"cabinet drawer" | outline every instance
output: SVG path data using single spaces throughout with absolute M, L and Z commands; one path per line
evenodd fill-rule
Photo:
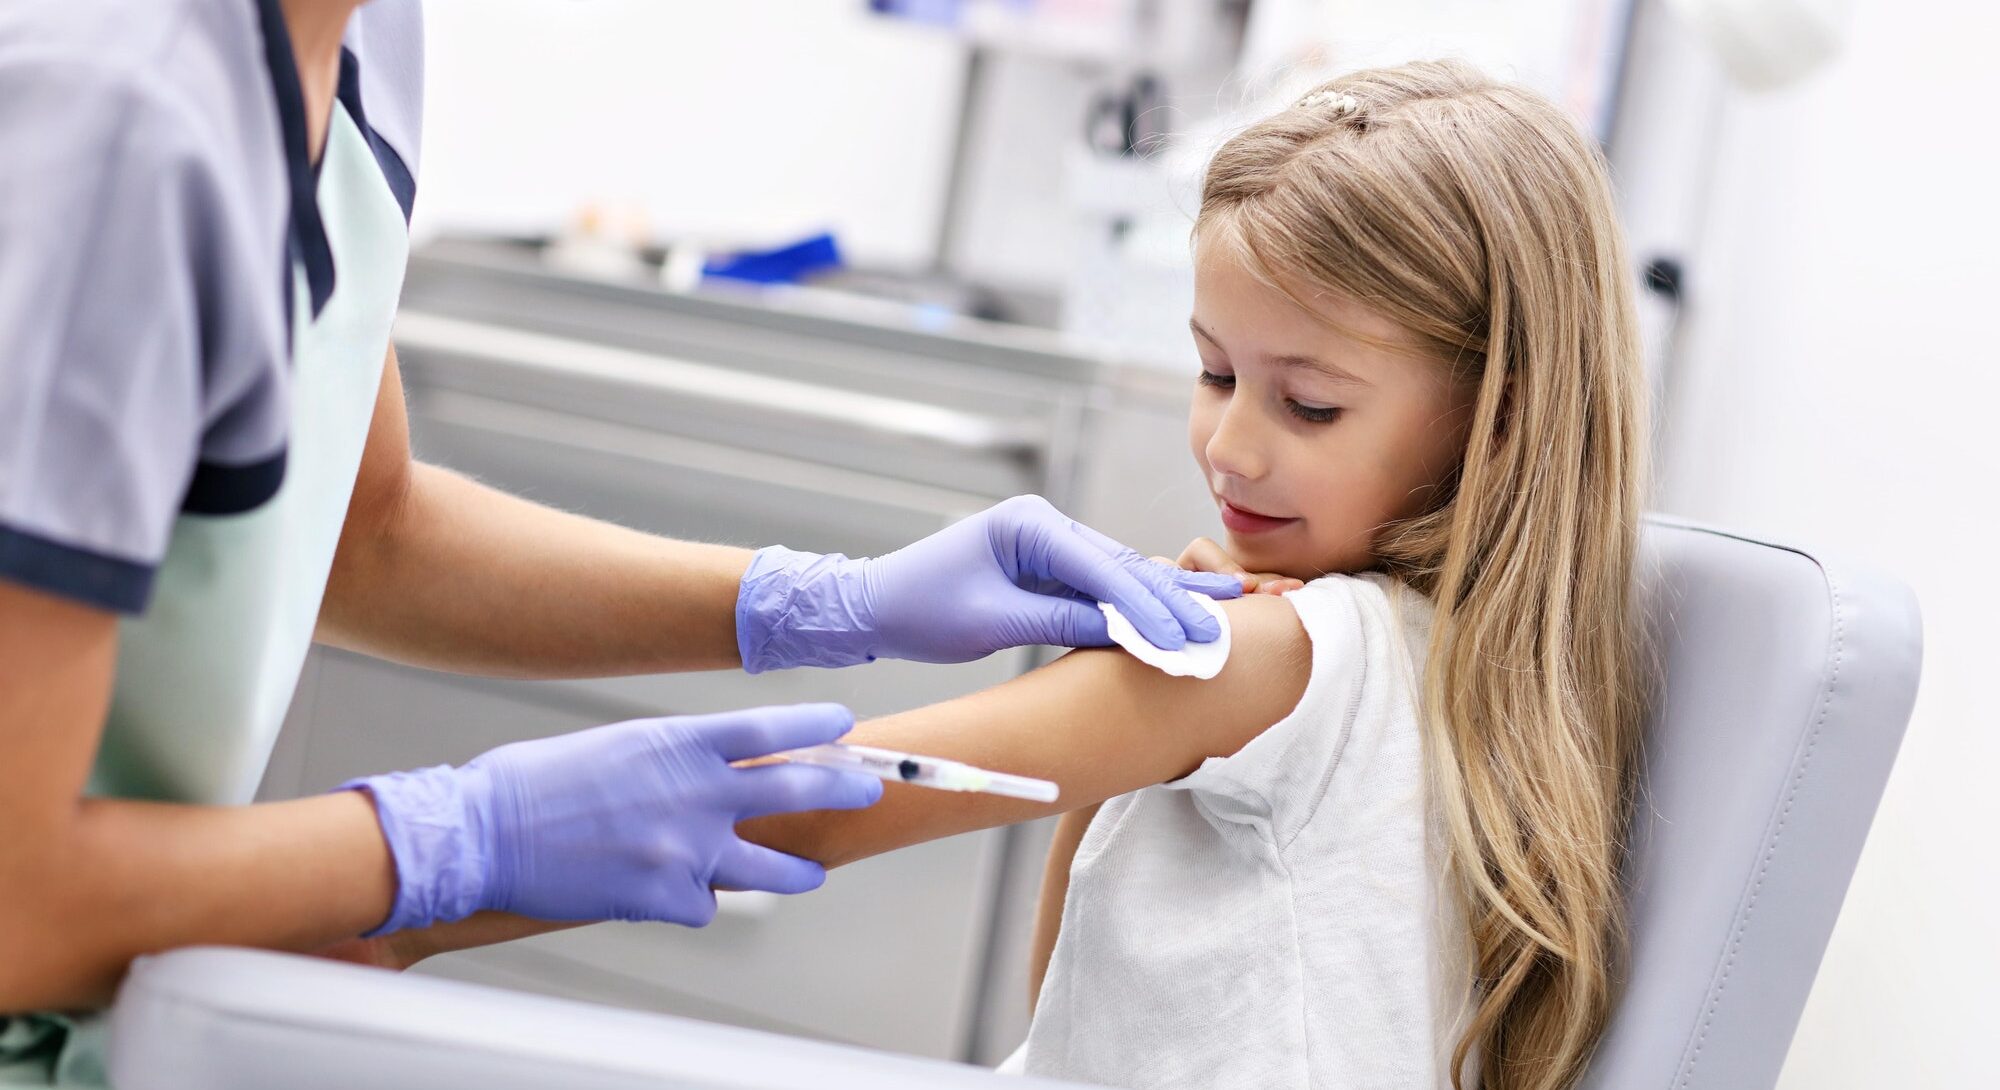
M 620 425 L 474 395 L 418 389 L 411 394 L 413 440 L 420 458 L 456 469 L 518 495 L 641 530 L 687 539 L 755 546 L 783 544 L 802 549 L 872 555 L 890 551 L 990 505 L 992 498 L 796 460 L 782 455 Z
M 1065 398 L 1045 389 L 1031 393 L 1003 384 L 972 390 L 936 381 L 939 373 L 913 365 L 891 374 L 863 374 L 841 364 L 836 344 L 794 343 L 790 360 L 752 360 L 713 344 L 691 355 L 660 349 L 653 336 L 631 336 L 615 322 L 588 331 L 574 327 L 581 315 L 520 316 L 505 322 L 404 310 L 394 333 L 409 388 L 477 395 L 643 430 L 781 454 L 811 465 L 839 466 L 895 480 L 1003 497 L 1036 487 Z M 571 326 L 566 334 L 526 327 L 553 323 Z M 745 326 L 738 337 L 753 338 L 757 330 Z

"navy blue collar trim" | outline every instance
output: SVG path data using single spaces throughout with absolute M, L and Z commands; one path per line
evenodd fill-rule
M 294 261 L 305 269 L 313 317 L 320 315 L 334 291 L 336 275 L 331 247 L 317 201 L 318 165 L 309 159 L 305 103 L 289 33 L 277 0 L 257 0 L 265 43 L 266 57 L 280 121 L 290 189 L 290 208 L 284 303 L 288 316 L 291 308 L 291 270 Z M 365 137 L 407 223 L 412 215 L 416 187 L 414 175 L 400 154 L 368 122 L 362 99 L 358 57 L 343 46 L 336 96 Z
M 379 167 L 402 211 L 407 226 L 412 214 L 415 196 L 415 179 L 404 160 L 387 141 L 382 138 L 368 122 L 361 95 L 358 60 L 350 49 L 343 48 L 338 91 L 338 98 L 370 146 Z
M 331 248 L 316 201 L 316 169 L 308 155 L 308 133 L 303 92 L 291 39 L 277 0 L 257 0 L 268 66 L 281 127 L 290 191 L 290 205 L 288 255 L 305 268 L 313 314 L 316 318 L 331 297 L 334 286 L 334 268 Z M 283 304 L 289 314 L 291 303 L 289 291 L 291 261 L 287 262 L 287 293 Z

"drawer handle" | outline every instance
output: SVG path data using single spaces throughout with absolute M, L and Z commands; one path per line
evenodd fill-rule
M 1044 430 L 1026 422 L 1012 422 L 917 401 L 875 395 L 654 354 L 406 309 L 396 319 L 393 338 L 401 348 L 459 355 L 559 377 L 583 377 L 644 388 L 686 399 L 867 431 L 888 438 L 938 445 L 982 455 L 1032 456 L 1046 444 Z

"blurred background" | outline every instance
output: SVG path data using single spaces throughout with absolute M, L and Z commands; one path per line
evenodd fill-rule
M 428 0 L 428 96 L 414 259 L 398 333 L 420 453 L 549 503 L 684 537 L 868 554 L 891 549 L 1014 492 L 1035 491 L 1143 551 L 1170 553 L 1217 527 L 1184 448 L 1190 224 L 1204 158 L 1230 131 L 1341 69 L 1419 57 L 1460 56 L 1547 91 L 1605 144 L 1630 237 L 1657 400 L 1657 509 L 1883 565 L 1914 586 L 1925 610 L 1927 661 L 1918 707 L 1782 1078 L 1785 1088 L 1988 1084 L 1982 1039 L 2000 1017 L 1999 880 L 1988 831 L 2000 826 L 2000 738 L 1983 710 L 1999 600 L 1987 564 L 1995 527 L 1991 313 L 2000 282 L 1995 265 L 1993 8 L 1861 0 L 850 0 Z M 821 894 L 783 902 L 736 896 L 707 932 L 606 925 L 436 960 L 423 971 L 940 1057 L 996 1062 L 1026 1031 L 1025 938 L 1046 830 L 1027 827 L 944 841 L 837 872 Z M 464 759 L 499 742 L 627 717 L 831 698 L 877 714 L 984 686 L 1035 664 L 1028 651 L 950 670 L 885 663 L 850 672 L 524 684 L 447 678 L 316 650 L 264 792 L 283 796 L 385 768 Z

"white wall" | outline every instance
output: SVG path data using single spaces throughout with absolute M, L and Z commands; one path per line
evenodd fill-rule
M 429 0 L 426 142 L 417 226 L 423 231 L 457 228 L 536 233 L 562 226 L 582 202 L 593 200 L 639 207 L 657 234 L 775 242 L 831 227 L 859 260 L 900 265 L 929 262 L 944 201 L 944 173 L 957 119 L 964 49 L 946 34 L 868 15 L 861 0 Z
M 1694 295 L 1683 355 L 1672 376 L 1660 507 L 1690 516 L 1775 533 L 1884 564 L 1915 587 L 1926 615 L 1926 668 L 1917 710 L 1780 1085 L 1791 1089 L 1993 1085 L 1990 1039 L 2000 1020 L 2000 940 L 1997 936 L 2000 736 L 1992 709 L 2000 598 L 1995 562 L 2000 470 L 2000 342 L 1993 334 L 2000 298 L 2000 212 L 1993 173 L 2000 70 L 1991 57 L 2000 23 L 1990 6 L 1904 6 L 1885 0 L 1860 0 L 1846 54 L 1803 85 L 1768 97 L 1737 96 L 1725 112 L 1709 216 L 1692 265 Z
M 1089 94 L 1100 84 L 1074 66 L 1045 58 L 991 54 L 986 61 L 973 110 L 959 217 L 947 257 L 954 272 L 1005 287 L 1050 290 L 1060 286 L 1075 257 L 1074 214 L 1070 205 L 1064 153 L 1079 143 Z

